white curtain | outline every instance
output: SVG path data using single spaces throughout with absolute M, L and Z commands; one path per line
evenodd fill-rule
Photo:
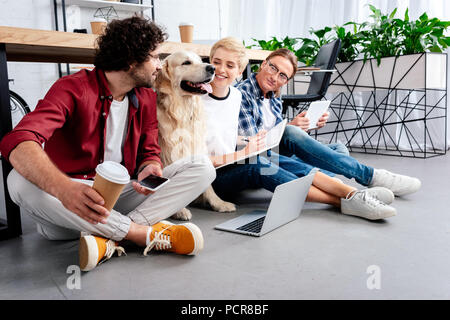
M 321 29 L 327 26 L 332 27 L 336 25 L 341 26 L 345 23 L 351 21 L 360 23 L 369 20 L 372 13 L 367 4 L 373 5 L 385 13 L 390 13 L 397 7 L 397 17 L 402 19 L 406 8 L 409 8 L 409 16 L 411 20 L 418 19 L 422 13 L 426 12 L 429 17 L 436 17 L 442 20 L 450 21 L 450 0 L 444 0 L 354 0 L 220 0 L 222 7 L 222 25 L 221 36 L 233 36 L 244 40 L 246 44 L 255 44 L 252 38 L 269 40 L 274 36 L 280 39 L 286 36 L 293 37 L 311 37 L 309 29 Z M 447 145 L 444 144 L 445 133 L 445 124 L 428 125 L 429 132 L 437 144 L 433 147 L 441 149 L 449 148 L 450 130 L 447 136 Z M 412 134 L 419 137 L 423 136 L 424 129 L 423 124 L 418 122 L 416 127 L 412 126 Z M 399 144 L 407 147 L 409 142 L 402 138 Z M 450 80 L 450 69 L 448 65 L 447 70 L 447 87 Z M 357 144 L 361 141 L 357 139 L 352 142 Z

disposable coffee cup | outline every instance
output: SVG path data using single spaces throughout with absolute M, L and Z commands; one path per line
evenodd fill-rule
M 92 33 L 95 34 L 99 34 L 97 35 L 103 34 L 107 25 L 107 21 L 106 20 L 101 18 L 98 18 L 93 21 L 90 22 L 91 26 Z
M 193 39 L 194 25 L 190 23 L 180 23 L 179 27 L 181 42 L 186 43 L 192 43 Z
M 104 207 L 109 211 L 113 208 L 123 189 L 125 185 L 129 183 L 130 177 L 126 168 L 120 164 L 116 162 L 110 161 L 106 161 L 96 166 L 96 175 L 94 181 L 93 188 L 103 197 L 105 202 Z

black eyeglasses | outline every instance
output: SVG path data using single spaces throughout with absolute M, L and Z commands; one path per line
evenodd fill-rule
M 289 77 L 284 73 L 279 71 L 278 67 L 271 63 L 270 60 L 267 60 L 267 65 L 269 66 L 268 70 L 270 74 L 275 75 L 279 74 L 279 77 L 283 83 L 286 83 L 289 79 Z

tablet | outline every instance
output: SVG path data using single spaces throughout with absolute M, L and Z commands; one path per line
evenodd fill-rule
M 314 129 L 317 128 L 317 124 L 319 120 L 322 116 L 327 110 L 331 102 L 332 101 L 316 101 L 311 103 L 309 107 L 305 116 L 305 117 L 309 119 L 310 123 L 308 130 Z

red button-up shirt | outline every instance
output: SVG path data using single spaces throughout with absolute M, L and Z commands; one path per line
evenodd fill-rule
M 44 143 L 44 150 L 59 169 L 74 178 L 93 178 L 96 166 L 103 161 L 105 145 L 106 127 L 106 120 L 109 113 L 112 97 L 103 71 L 98 69 L 92 71 L 84 70 L 72 75 L 64 77 L 55 82 L 43 99 L 39 101 L 34 111 L 26 115 L 13 131 L 4 136 L 0 144 L 0 149 L 2 156 L 8 159 L 11 151 L 19 144 L 24 141 L 35 141 L 40 144 Z M 159 155 L 158 135 L 156 111 L 156 93 L 150 88 L 136 88 L 128 93 L 129 101 L 129 108 L 126 137 L 123 149 L 123 163 L 131 176 L 135 176 L 137 169 L 144 162 L 152 160 L 161 163 Z

